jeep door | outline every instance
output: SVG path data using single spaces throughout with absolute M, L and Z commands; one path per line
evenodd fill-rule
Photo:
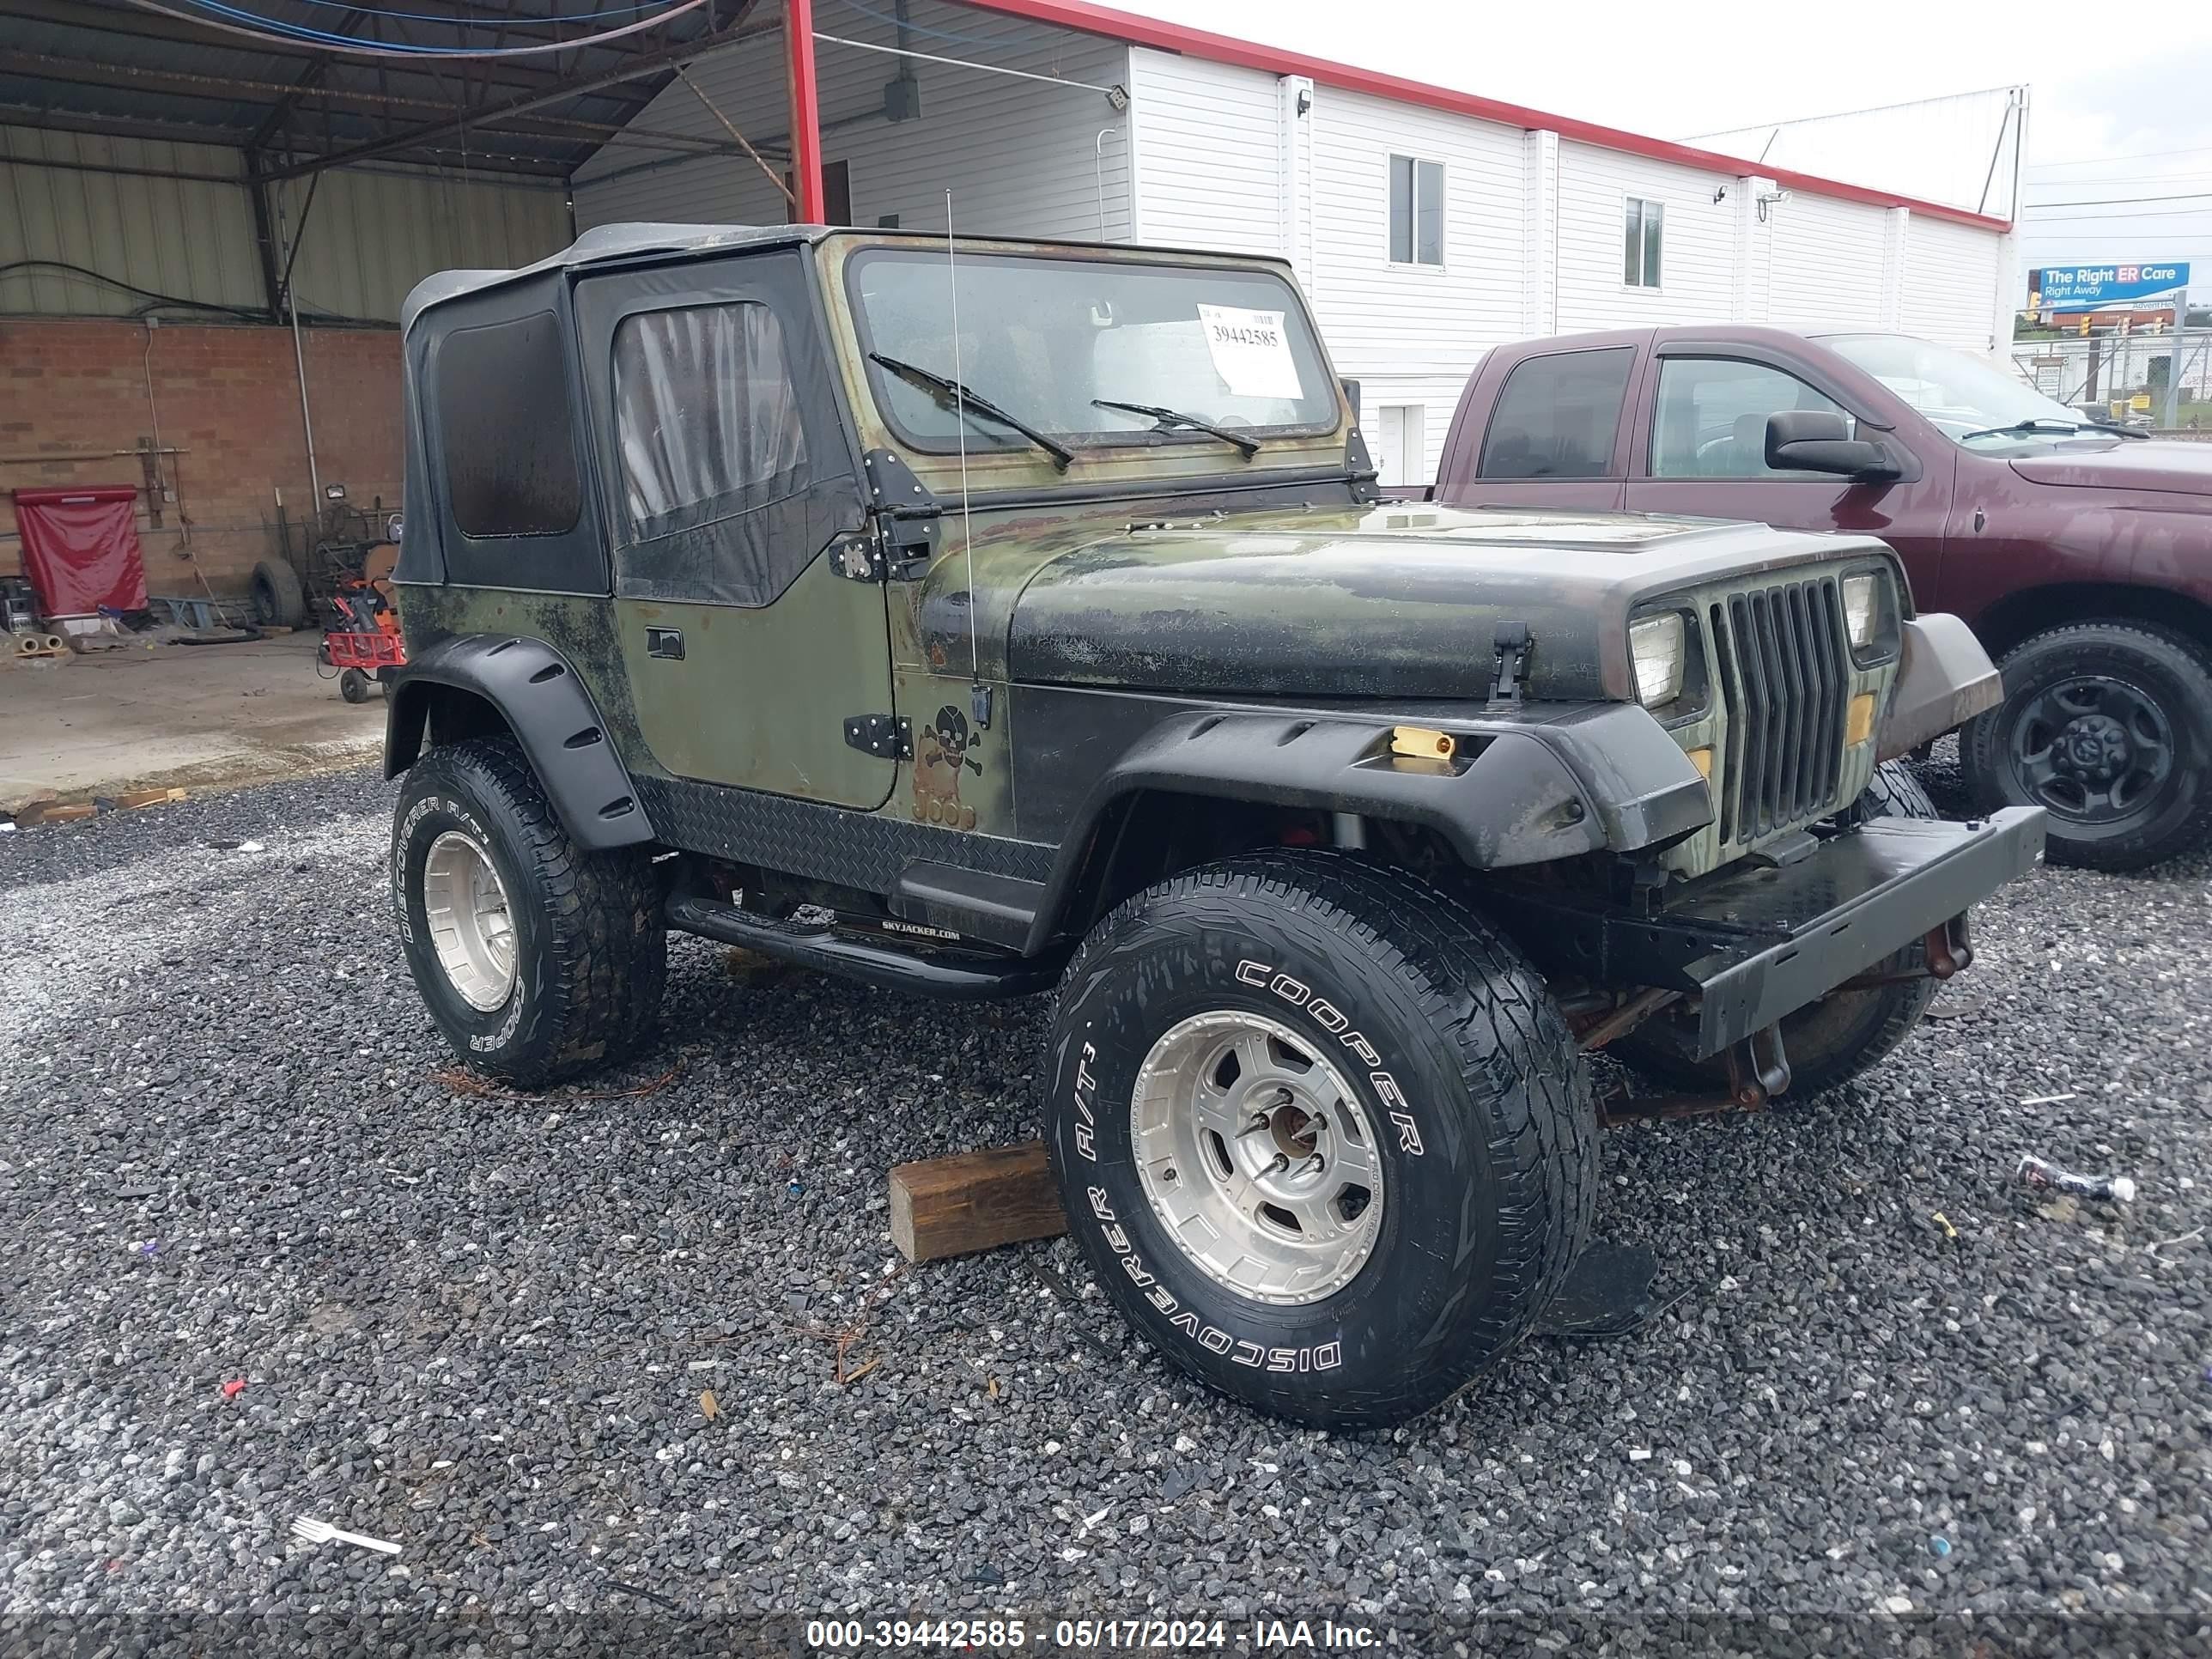
M 1632 511 L 1723 517 L 1809 531 L 1853 530 L 1880 536 L 1899 551 L 1919 605 L 1934 609 L 1954 468 L 1948 446 L 1925 459 L 1903 441 L 1887 413 L 1808 364 L 1788 362 L 1764 347 L 1669 341 L 1650 353 L 1644 370 L 1626 501 Z M 1905 474 L 1898 479 L 1866 481 L 1769 467 L 1765 458 L 1765 423 L 1772 413 L 1812 410 L 1843 415 L 1856 435 L 1880 441 Z
M 588 277 L 577 289 L 578 331 L 613 550 L 616 626 L 644 744 L 674 776 L 872 809 L 888 799 L 897 763 L 846 745 L 845 716 L 890 711 L 890 641 L 884 587 L 839 574 L 829 550 L 866 525 L 859 464 L 836 391 L 809 249 L 786 248 Z

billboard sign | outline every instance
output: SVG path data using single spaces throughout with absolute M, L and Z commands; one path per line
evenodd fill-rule
M 2189 285 L 2191 268 L 2187 262 L 2166 261 L 2045 267 L 2028 272 L 2028 302 L 2030 310 L 2068 309 L 2123 303 L 2172 293 Z

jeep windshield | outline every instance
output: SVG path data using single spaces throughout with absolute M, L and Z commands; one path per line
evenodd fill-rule
M 2075 439 L 2094 440 L 2101 448 L 2124 434 L 2120 428 L 2096 422 L 2051 398 L 1995 364 L 1964 352 L 1902 335 L 1856 334 L 1826 337 L 1820 342 L 1876 380 L 1913 408 L 1953 442 L 1984 453 L 2011 447 L 2034 449 Z
M 1274 434 L 1325 433 L 1338 422 L 1338 394 L 1301 301 L 1287 281 L 1267 270 L 964 252 L 957 254 L 958 341 L 955 354 L 953 278 L 942 247 L 865 250 L 850 262 L 847 280 L 874 398 L 886 421 L 907 445 L 929 453 L 957 449 L 963 429 L 952 402 L 884 365 L 891 359 L 963 385 L 1069 449 L 1164 444 L 1224 447 L 1213 427 L 1258 443 Z M 971 450 L 1021 449 L 1024 437 L 969 422 L 965 439 Z

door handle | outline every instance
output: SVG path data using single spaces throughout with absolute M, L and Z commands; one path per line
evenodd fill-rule
M 648 626 L 646 632 L 648 657 L 682 661 L 685 655 L 684 635 L 678 629 Z

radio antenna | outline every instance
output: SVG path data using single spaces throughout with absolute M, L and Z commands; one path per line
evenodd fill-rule
M 953 192 L 948 188 L 945 192 L 948 276 L 953 353 L 955 416 L 960 475 L 962 526 L 971 641 L 971 681 L 981 686 L 978 615 L 974 568 L 963 386 L 964 383 L 957 296 L 957 280 L 953 229 Z

